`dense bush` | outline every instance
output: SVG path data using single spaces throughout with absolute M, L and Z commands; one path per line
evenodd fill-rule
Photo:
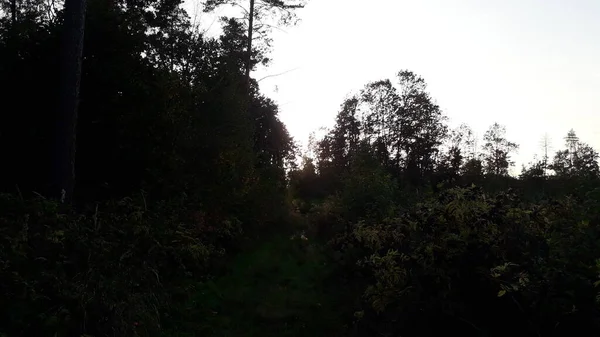
M 357 311 L 359 333 L 366 336 L 381 335 L 423 336 L 446 333 L 488 336 L 530 335 L 553 336 L 600 331 L 600 317 L 597 286 L 600 278 L 600 190 L 596 189 L 579 198 L 567 197 L 555 200 L 549 199 L 535 203 L 525 202 L 511 190 L 493 195 L 486 194 L 482 189 L 473 186 L 466 188 L 451 188 L 434 197 L 430 197 L 404 212 L 380 222 L 366 220 L 356 223 L 348 232 L 331 241 L 332 246 L 342 252 L 341 262 L 368 283 L 363 294 L 364 306 Z
M 240 233 L 240 223 L 235 219 L 219 219 L 202 212 L 190 211 L 184 202 L 160 203 L 147 206 L 141 196 L 138 201 L 128 198 L 95 206 L 87 211 L 81 212 L 61 208 L 57 203 L 43 199 L 25 200 L 7 195 L 0 195 L 0 301 L 3 305 L 0 314 L 0 335 L 16 336 L 109 336 L 158 335 L 163 325 L 167 324 L 170 308 L 186 298 L 191 282 L 205 279 L 210 262 L 224 253 L 223 246 Z

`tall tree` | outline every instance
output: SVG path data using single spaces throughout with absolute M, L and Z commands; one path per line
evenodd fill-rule
M 360 101 L 357 105 L 361 115 L 360 119 L 362 130 L 362 137 L 373 145 L 373 149 L 375 152 L 375 157 L 379 159 L 380 163 L 386 167 L 390 167 L 390 155 L 392 151 L 391 143 L 393 138 L 392 127 L 395 118 L 397 118 L 395 110 L 399 107 L 399 98 L 397 90 L 389 79 L 368 83 L 360 93 Z
M 508 175 L 508 170 L 514 163 L 510 158 L 511 153 L 518 149 L 518 144 L 508 141 L 506 137 L 506 128 L 495 122 L 484 135 L 484 139 L 485 143 L 483 147 L 485 167 L 486 174 L 500 176 L 504 176 Z
M 54 196 L 59 197 L 61 201 L 70 201 L 72 197 L 75 183 L 75 166 L 76 134 L 77 114 L 78 110 L 83 48 L 86 5 L 86 0 L 65 0 L 62 46 L 60 94 L 56 133 L 56 148 L 54 172 Z
M 418 180 L 433 172 L 436 157 L 440 146 L 447 133 L 446 118 L 427 90 L 427 85 L 424 79 L 411 71 L 404 70 L 397 73 L 400 95 L 400 106 L 397 110 L 395 137 L 399 136 L 402 143 L 397 149 L 403 149 L 406 160 L 405 170 L 411 180 Z M 397 152 L 397 157 L 403 154 Z
M 474 139 L 473 132 L 469 126 L 463 123 L 456 128 L 451 130 L 448 134 L 445 140 L 446 151 L 442 156 L 439 167 L 440 170 L 450 177 L 456 177 L 459 175 L 466 158 L 468 161 L 474 157 L 472 150 Z
M 360 101 L 358 97 L 353 96 L 348 98 L 343 102 L 337 115 L 335 125 L 322 139 L 317 142 L 316 154 L 319 173 L 328 184 L 324 189 L 329 190 L 338 186 L 341 181 L 342 176 L 347 173 L 351 162 L 355 156 L 359 145 L 361 133 L 361 123 L 358 118 L 358 112 Z
M 599 153 L 593 148 L 589 145 L 581 142 L 578 145 L 576 155 L 574 156 L 573 165 L 575 171 L 579 176 L 588 177 L 600 177 L 600 170 L 598 161 L 600 157 Z
M 17 22 L 17 0 L 10 0 L 11 19 L 12 21 L 13 26 L 15 26 Z
M 573 129 L 570 129 L 565 139 L 565 143 L 566 141 L 567 148 L 572 155 L 574 156 L 577 151 L 577 149 L 579 142 L 579 137 L 578 137 Z
M 252 63 L 253 43 L 255 30 L 270 27 L 270 24 L 261 22 L 258 26 L 255 25 L 256 19 L 262 19 L 266 13 L 270 13 L 277 12 L 280 24 L 288 24 L 293 23 L 296 18 L 293 10 L 304 7 L 304 1 L 282 0 L 248 0 L 248 10 L 240 4 L 246 0 L 207 0 L 203 11 L 207 12 L 214 11 L 218 6 L 228 5 L 237 7 L 242 9 L 245 14 L 248 23 L 247 32 L 248 40 L 247 40 L 246 78 L 249 88 L 250 82 L 250 72 L 252 68 Z
M 551 140 L 548 134 L 546 132 L 543 137 L 540 144 L 542 149 L 543 155 L 543 157 L 541 161 L 542 167 L 541 167 L 543 175 L 543 176 L 547 176 L 547 172 L 549 164 L 549 153 L 551 150 Z
M 434 171 L 440 146 L 447 132 L 444 116 L 427 91 L 424 79 L 410 71 L 400 71 L 397 75 L 398 82 L 395 86 L 390 79 L 386 79 L 368 83 L 356 96 L 346 101 L 337 116 L 335 126 L 321 142 L 320 168 L 331 164 L 335 167 L 343 167 L 348 163 L 347 155 L 357 149 L 359 140 L 365 141 L 374 152 L 374 157 L 378 159 L 382 165 L 398 174 L 404 174 L 415 183 Z
M 571 129 L 565 138 L 565 144 L 567 148 L 556 153 L 553 161 L 550 167 L 558 177 L 596 177 L 600 176 L 600 170 L 598 162 L 599 155 L 597 151 L 587 144 L 580 141 L 574 130 Z

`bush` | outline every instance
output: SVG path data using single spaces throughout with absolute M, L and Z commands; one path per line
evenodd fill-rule
M 397 191 L 397 184 L 385 170 L 383 166 L 365 149 L 363 152 L 359 152 L 351 163 L 349 173 L 343 179 L 343 187 L 340 193 L 340 197 L 343 207 L 344 218 L 350 221 L 354 221 L 365 217 L 378 219 L 387 217 L 394 209 L 393 201 Z
M 158 335 L 167 318 L 171 306 L 186 294 L 191 281 L 206 277 L 209 264 L 213 259 L 223 254 L 222 243 L 237 235 L 241 229 L 235 219 L 224 219 L 219 223 L 206 223 L 205 218 L 196 212 L 190 213 L 183 204 L 162 202 L 151 206 L 129 198 L 96 206 L 84 212 L 76 212 L 44 199 L 24 200 L 8 195 L 0 195 L 0 297 L 3 304 L 0 314 L 0 335 L 11 336 L 117 336 Z
M 320 238 L 328 238 L 345 230 L 345 222 L 343 219 L 343 211 L 341 202 L 339 197 L 330 196 L 321 203 L 313 205 L 308 214 L 308 232 L 311 237 Z
M 596 286 L 600 285 L 600 204 L 592 195 L 585 202 L 571 197 L 528 204 L 511 191 L 489 195 L 473 185 L 469 188 L 453 188 L 420 203 L 403 213 L 379 222 L 360 221 L 343 237 L 331 241 L 342 253 L 349 268 L 354 268 L 368 283 L 363 294 L 364 307 L 356 313 L 361 319 L 357 329 L 361 335 L 369 336 L 381 334 L 411 336 L 450 334 L 496 336 L 520 335 L 555 336 L 570 334 L 600 332 L 599 296 Z

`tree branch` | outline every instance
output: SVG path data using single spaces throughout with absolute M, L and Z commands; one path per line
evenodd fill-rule
M 278 76 L 283 75 L 296 70 L 300 68 L 301 67 L 297 67 L 283 72 L 270 75 L 268 75 L 258 80 L 257 82 L 260 82 L 265 79 Z

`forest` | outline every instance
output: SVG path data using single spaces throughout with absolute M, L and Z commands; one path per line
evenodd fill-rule
M 295 25 L 305 3 L 286 0 L 208 0 L 202 9 L 208 14 L 225 5 L 242 7 L 243 17 L 220 17 L 222 33 L 215 37 L 203 33 L 179 0 L 4 0 L 0 1 L 0 79 L 2 83 L 0 121 L 0 337 L 209 336 L 499 336 L 600 336 L 600 173 L 598 152 L 566 126 L 563 146 L 553 153 L 546 144 L 539 155 L 513 175 L 518 144 L 508 139 L 506 127 L 494 122 L 480 140 L 467 123 L 454 129 L 430 93 L 425 79 L 411 70 L 400 70 L 388 78 L 368 83 L 341 102 L 334 123 L 322 137 L 312 136 L 306 150 L 287 130 L 275 101 L 262 92 L 251 71 L 271 64 L 271 21 L 281 26 Z

